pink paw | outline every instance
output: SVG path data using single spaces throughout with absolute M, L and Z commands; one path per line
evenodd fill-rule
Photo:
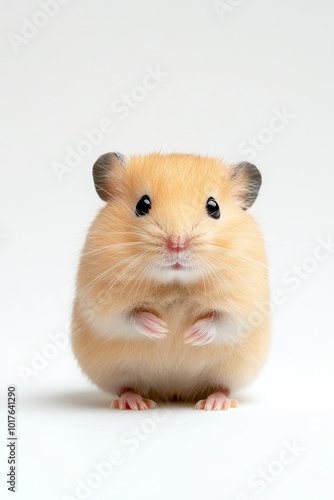
M 153 401 L 149 399 L 145 399 L 141 396 L 131 391 L 128 391 L 123 393 L 120 397 L 112 402 L 111 408 L 123 410 L 145 410 L 150 409 L 157 408 L 157 404 Z
M 216 331 L 216 320 L 214 316 L 210 314 L 210 316 L 197 320 L 185 333 L 184 337 L 185 343 L 194 346 L 201 346 L 210 343 L 214 339 Z
M 223 392 L 218 392 L 211 394 L 206 400 L 201 400 L 195 405 L 195 409 L 206 410 L 206 411 L 215 410 L 227 410 L 230 408 L 236 408 L 239 406 L 237 401 L 233 399 L 229 399 Z
M 135 324 L 136 329 L 141 333 L 146 336 L 154 340 L 159 339 L 165 338 L 168 332 L 167 326 L 166 322 L 159 318 L 155 315 L 151 313 L 144 311 L 136 311 L 132 314 L 132 318 Z

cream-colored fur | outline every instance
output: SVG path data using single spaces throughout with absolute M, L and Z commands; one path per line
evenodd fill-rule
M 108 190 L 113 197 L 99 212 L 88 233 L 79 268 L 72 324 L 72 346 L 82 369 L 101 389 L 114 393 L 122 387 L 129 387 L 143 396 L 158 399 L 180 398 L 186 400 L 201 399 L 221 386 L 234 391 L 244 386 L 254 378 L 265 361 L 270 341 L 269 319 L 262 306 L 269 304 L 267 269 L 263 241 L 257 225 L 251 215 L 240 207 L 245 179 L 232 177 L 232 168 L 216 160 L 192 155 L 152 155 L 131 158 L 123 168 L 120 164 L 110 174 Z M 154 341 L 137 332 L 129 319 L 133 310 L 149 311 L 165 321 L 169 332 L 165 338 Z M 218 314 L 219 319 L 215 337 L 211 343 L 201 346 L 185 345 L 184 334 L 196 320 L 205 317 L 213 311 Z M 165 238 L 171 235 L 190 237 L 190 248 L 184 255 L 185 263 L 190 262 L 192 267 L 184 271 L 162 271 L 161 264 L 171 258 L 166 250 Z M 150 213 L 143 217 L 135 217 L 136 202 L 146 193 L 153 203 Z M 212 195 L 220 205 L 221 217 L 217 220 L 210 218 L 205 211 L 206 201 Z

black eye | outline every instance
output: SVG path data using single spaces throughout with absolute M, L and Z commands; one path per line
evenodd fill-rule
M 206 207 L 207 212 L 212 218 L 217 219 L 221 218 L 220 217 L 220 209 L 218 204 L 215 200 L 215 199 L 211 197 L 207 200 Z
M 151 207 L 151 203 L 150 198 L 146 195 L 144 195 L 138 202 L 136 206 L 136 216 L 140 217 L 146 215 L 149 211 Z

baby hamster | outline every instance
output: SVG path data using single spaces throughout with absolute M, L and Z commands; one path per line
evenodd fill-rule
M 268 314 L 259 313 L 262 305 L 269 303 L 268 277 L 264 244 L 258 225 L 247 210 L 255 201 L 262 182 L 260 173 L 254 165 L 244 162 L 234 165 L 228 165 L 217 159 L 188 154 L 152 154 L 127 158 L 118 153 L 107 153 L 97 160 L 93 168 L 93 176 L 97 193 L 105 203 L 90 227 L 80 261 L 72 321 L 72 344 L 75 355 L 84 373 L 101 389 L 119 395 L 112 403 L 113 408 L 138 410 L 153 408 L 157 401 L 176 400 L 197 401 L 196 409 L 219 410 L 237 406 L 237 401 L 229 398 L 231 392 L 243 387 L 255 377 L 266 359 L 270 341 L 270 323 Z

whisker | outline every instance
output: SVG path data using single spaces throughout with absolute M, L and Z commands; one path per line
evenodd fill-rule
M 272 271 L 275 271 L 269 267 L 271 266 L 269 266 L 260 261 L 255 260 L 237 252 L 234 250 L 227 249 L 218 245 L 211 243 L 209 243 L 209 245 L 218 249 L 214 251 L 219 251 L 226 254 L 229 254 L 243 260 L 248 262 L 256 266 L 263 267 Z
M 149 250 L 144 252 L 137 257 L 127 266 L 125 268 L 116 278 L 111 284 L 108 288 L 105 295 L 109 293 L 116 283 L 130 270 L 137 265 L 138 261 L 139 260 L 140 260 L 150 252 Z
M 116 267 L 124 263 L 129 260 L 133 260 L 132 259 L 131 257 L 127 257 L 121 261 L 118 261 L 115 265 L 110 267 L 103 272 L 98 276 L 92 280 L 89 284 L 85 286 L 83 291 L 86 292 L 81 296 L 85 296 L 92 288 L 95 282 L 100 281 L 100 279 L 101 279 L 109 273 Z
M 85 257 L 85 256 L 101 252 L 101 253 L 107 250 L 111 250 L 116 247 L 123 247 L 140 245 L 143 243 L 139 242 L 121 242 L 123 243 L 118 243 L 112 244 L 89 251 L 81 254 L 81 257 Z
M 144 268 L 134 282 L 131 287 L 129 291 L 132 294 L 136 294 L 142 284 L 143 284 L 141 280 L 143 276 L 143 279 L 147 274 L 148 270 L 153 267 L 154 263 L 154 262 L 150 261 Z M 142 293 L 144 297 L 149 283 L 148 276 L 146 276 L 145 284 L 145 288 Z M 136 287 L 137 283 L 139 285 Z
M 203 256 L 207 263 L 207 267 L 209 267 L 214 275 L 218 276 L 223 282 L 226 278 L 226 276 L 224 276 L 220 269 L 217 269 L 208 258 Z M 253 290 L 246 285 L 246 286 L 242 287 L 247 290 L 251 293 Z M 221 264 L 222 264 L 222 262 L 214 257 L 212 256 L 210 256 L 210 260 L 212 258 Z M 232 268 L 229 269 L 229 270 L 234 272 L 235 274 L 240 275 Z

